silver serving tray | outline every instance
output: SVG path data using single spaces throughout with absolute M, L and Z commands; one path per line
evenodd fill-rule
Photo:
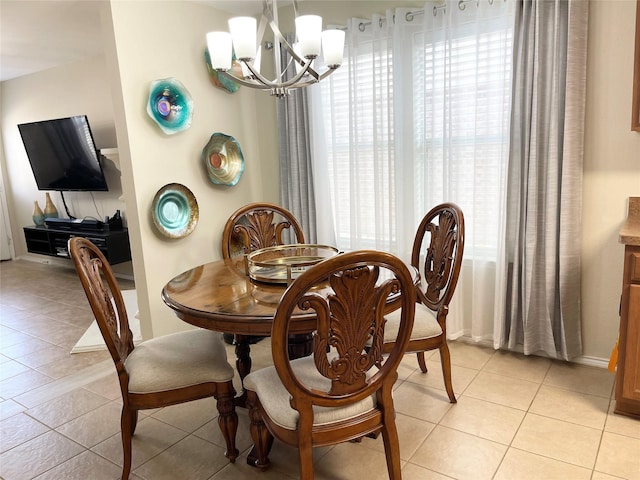
M 312 244 L 292 244 L 263 248 L 247 254 L 247 273 L 252 280 L 268 283 L 283 284 L 289 284 L 302 273 L 312 266 L 339 253 L 338 249 L 332 246 Z

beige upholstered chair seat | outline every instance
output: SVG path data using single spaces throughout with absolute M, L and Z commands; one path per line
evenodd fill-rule
M 264 409 L 269 417 L 281 427 L 291 430 L 296 429 L 299 416 L 298 412 L 290 406 L 291 395 L 285 388 L 276 371 L 275 367 L 268 367 L 249 374 L 244 380 L 244 385 L 246 389 L 256 392 Z M 370 396 L 359 402 L 340 408 L 334 408 L 318 406 L 313 406 L 314 416 L 314 425 L 326 424 L 354 417 L 374 409 L 376 405 L 375 396 Z M 291 361 L 291 365 L 297 377 L 308 386 L 323 391 L 328 391 L 331 381 L 319 374 L 311 356 Z
M 411 335 L 411 340 L 431 338 L 442 334 L 442 330 L 437 321 L 435 313 L 424 305 L 418 303 L 416 305 L 413 329 Z M 400 309 L 384 316 L 386 320 L 384 338 L 384 343 L 395 342 L 397 337 L 400 320 Z
M 129 384 L 129 392 L 137 394 L 158 392 L 195 385 L 208 382 L 223 382 L 233 379 L 234 370 L 227 361 L 226 353 L 220 333 L 199 329 L 190 331 L 177 333 L 152 339 L 137 345 L 125 361 L 125 367 L 130 377 Z

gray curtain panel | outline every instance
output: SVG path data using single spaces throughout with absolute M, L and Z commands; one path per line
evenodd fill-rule
M 551 356 L 567 360 L 582 354 L 580 297 L 581 291 L 581 214 L 588 2 L 581 0 L 522 0 L 518 5 L 514 43 L 514 79 L 506 228 L 507 286 L 504 324 L 500 347 L 512 349 L 523 348 L 525 355 L 542 351 Z
M 281 205 L 290 211 L 300 221 L 307 243 L 317 243 L 315 200 L 311 159 L 311 144 L 307 94 L 306 88 L 292 90 L 287 97 L 277 100 L 277 118 L 279 130 L 280 184 L 280 197 Z M 286 79 L 292 78 L 295 74 L 295 68 L 286 49 L 281 48 L 282 68 Z M 288 40 L 293 40 L 290 36 Z

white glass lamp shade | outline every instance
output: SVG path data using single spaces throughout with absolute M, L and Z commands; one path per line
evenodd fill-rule
M 251 60 L 240 62 L 243 78 L 255 78 L 255 75 L 251 71 L 247 65 L 250 63 L 254 70 L 258 72 L 260 71 L 261 61 L 261 51 L 262 50 L 258 49 L 256 54 L 256 58 L 253 60 Z
M 342 64 L 345 38 L 345 32 L 341 30 L 335 29 L 333 30 L 327 30 L 322 33 L 322 48 L 325 66 L 326 65 L 331 68 L 336 68 Z
M 229 28 L 233 42 L 233 46 L 237 58 L 245 60 L 254 59 L 256 55 L 256 42 L 257 38 L 256 23 L 256 19 L 252 17 L 233 17 L 228 22 Z
M 222 70 L 226 71 L 231 68 L 232 60 L 232 39 L 230 33 L 217 31 L 207 33 L 206 38 L 212 67 L 217 70 Z
M 299 42 L 295 42 L 292 47 L 295 53 L 300 57 L 304 59 L 301 53 L 300 44 Z M 300 73 L 303 67 L 298 61 L 294 61 L 295 66 L 296 74 Z
M 305 15 L 297 17 L 295 20 L 296 28 L 296 33 L 300 47 L 301 55 L 306 58 L 314 58 L 320 54 L 321 46 L 322 17 L 315 15 Z

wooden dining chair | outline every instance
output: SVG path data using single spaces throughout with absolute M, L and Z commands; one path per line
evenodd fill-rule
M 456 398 L 452 387 L 450 354 L 446 337 L 446 322 L 450 302 L 455 290 L 461 267 L 464 248 L 464 218 L 462 210 L 454 203 L 444 203 L 434 207 L 425 215 L 417 229 L 412 250 L 411 264 L 418 269 L 421 275 L 421 283 L 417 288 L 417 303 L 413 330 L 406 352 L 416 352 L 420 370 L 427 373 L 424 351 L 439 349 L 445 388 L 451 403 L 456 403 Z M 388 352 L 395 348 L 394 339 L 400 323 L 400 315 L 398 311 L 387 315 L 387 327 L 385 331 L 385 343 L 383 351 Z
M 234 212 L 227 221 L 223 230 L 221 245 L 223 259 L 227 259 L 241 255 L 246 255 L 258 249 L 290 243 L 305 243 L 303 231 L 298 221 L 291 212 L 275 204 L 262 202 L 247 204 Z M 234 344 L 234 336 L 225 332 L 224 337 L 227 343 Z M 258 336 L 248 336 L 248 343 L 254 343 L 265 337 Z M 305 342 L 304 337 L 298 337 L 298 343 L 303 346 Z M 285 242 L 283 235 L 288 230 L 290 238 Z M 304 346 L 295 348 L 304 350 Z
M 233 463 L 238 454 L 235 442 L 238 420 L 234 405 L 235 391 L 232 382 L 234 370 L 227 361 L 226 350 L 219 333 L 201 329 L 162 336 L 134 345 L 123 298 L 116 279 L 108 262 L 100 250 L 86 238 L 74 237 L 69 240 L 69 252 L 102 335 L 116 367 L 122 396 L 121 432 L 123 449 L 123 461 L 122 480 L 129 479 L 132 457 L 132 437 L 135 431 L 139 410 L 158 408 L 213 396 L 217 401 L 218 423 L 226 442 L 226 456 Z
M 284 244 L 283 234 L 286 230 L 290 232 L 290 239 L 285 243 L 305 243 L 304 235 L 301 227 L 294 215 L 284 208 L 272 203 L 251 203 L 240 208 L 231 215 L 224 226 L 222 237 L 222 257 L 226 259 L 239 255 L 250 253 L 258 249 Z
M 399 446 L 392 392 L 397 376 L 397 369 L 409 339 L 413 321 L 416 294 L 412 277 L 406 265 L 391 254 L 374 251 L 355 251 L 338 255 L 317 264 L 300 275 L 286 290 L 275 314 L 272 330 L 272 353 L 274 365 L 252 373 L 245 378 L 245 387 L 248 391 L 250 429 L 254 445 L 247 458 L 248 464 L 264 470 L 269 466 L 268 456 L 274 437 L 299 449 L 301 480 L 310 480 L 314 477 L 312 448 L 357 439 L 364 435 L 382 430 L 389 478 L 394 480 L 401 479 Z M 317 328 L 314 332 L 314 348 L 311 356 L 290 361 L 287 348 L 288 334 L 293 312 L 299 310 L 317 316 Z M 384 312 L 390 294 L 398 297 L 400 319 L 395 344 L 387 356 L 382 355 L 385 325 Z M 367 339 L 372 339 L 372 348 L 366 349 Z

